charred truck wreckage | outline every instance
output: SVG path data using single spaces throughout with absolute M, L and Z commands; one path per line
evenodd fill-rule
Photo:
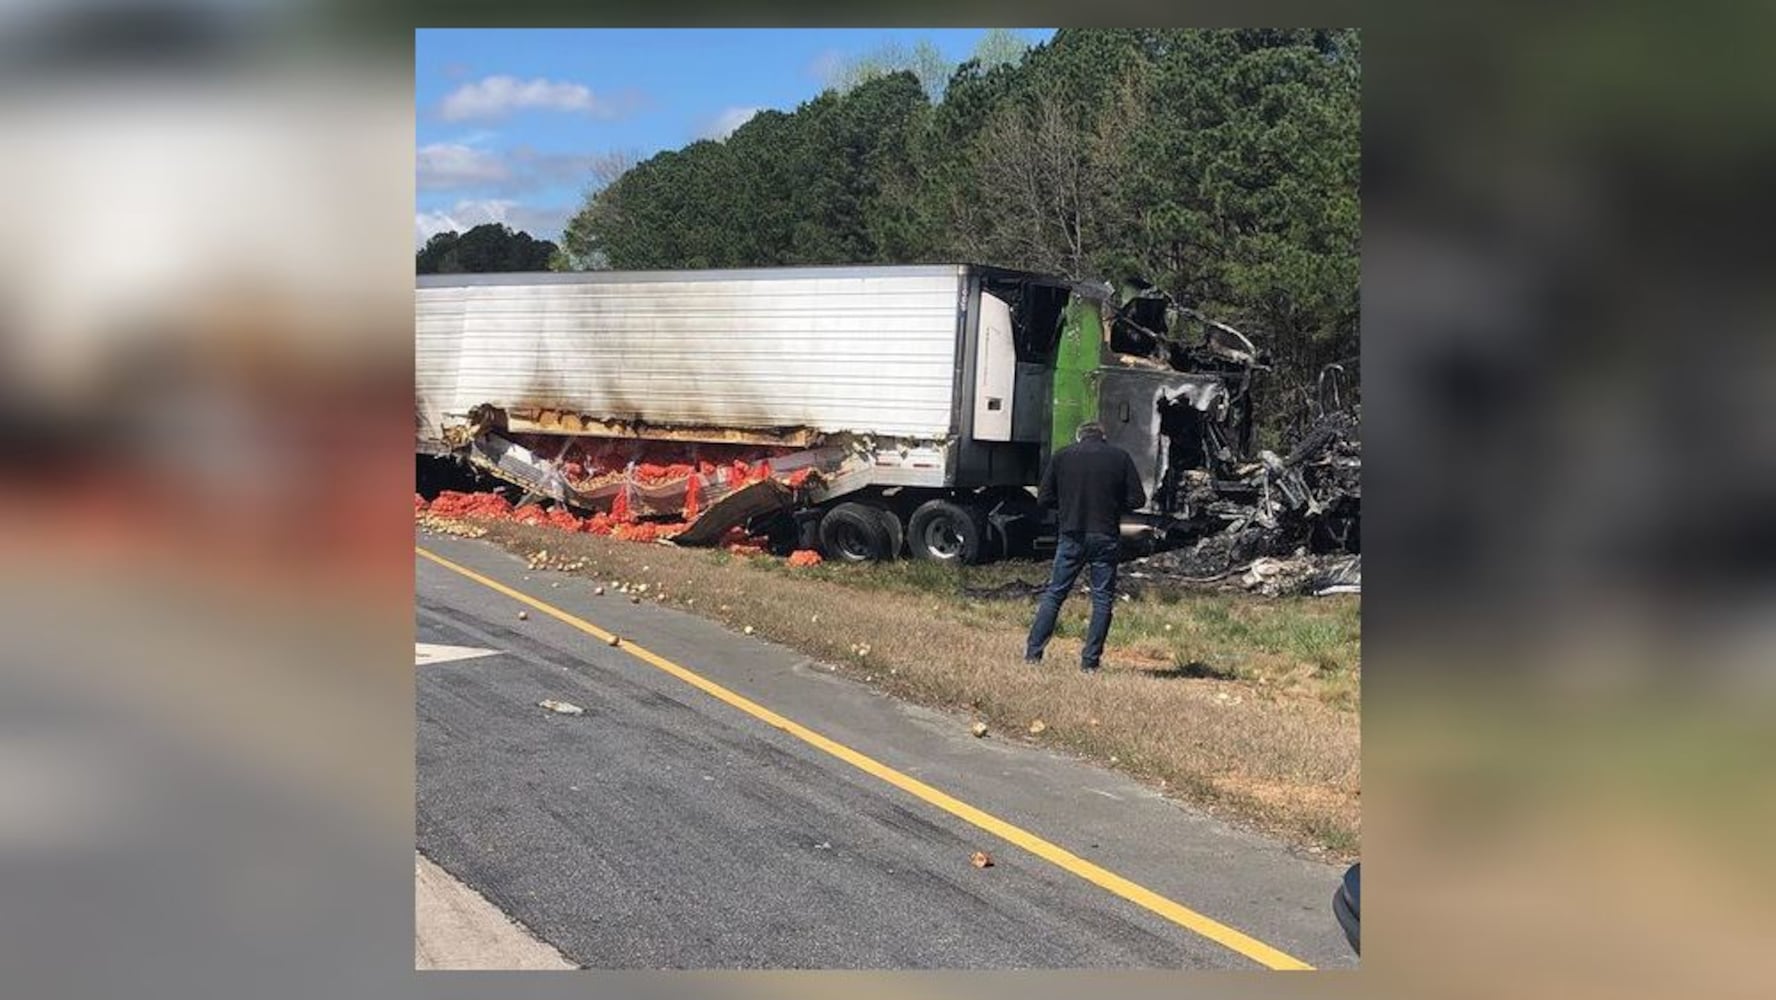
M 1238 565 L 1358 550 L 1359 452 L 1356 410 L 1339 405 L 1338 370 L 1325 373 L 1316 423 L 1285 455 L 1255 449 L 1252 393 L 1268 362 L 1250 339 L 1135 281 L 1120 288 L 973 264 L 422 276 L 416 292 L 416 448 L 582 513 L 644 526 L 678 544 L 713 544 L 737 527 L 767 533 L 780 548 L 820 548 L 828 558 L 858 562 L 901 557 L 975 563 L 1041 545 L 1053 522 L 1033 502 L 1047 458 L 1091 419 L 1135 458 L 1150 500 L 1123 527 L 1131 548 L 1153 552 L 1131 570 L 1152 576 L 1203 581 L 1228 578 Z

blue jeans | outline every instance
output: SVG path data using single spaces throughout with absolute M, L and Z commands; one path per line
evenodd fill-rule
M 1053 633 L 1060 608 L 1076 583 L 1081 571 L 1090 566 L 1092 613 L 1081 657 L 1083 669 L 1097 669 L 1111 623 L 1116 593 L 1117 560 L 1119 541 L 1115 536 L 1093 533 L 1080 534 L 1062 534 L 1058 540 L 1051 581 L 1040 602 L 1028 639 L 1025 656 L 1028 660 L 1039 660 Z

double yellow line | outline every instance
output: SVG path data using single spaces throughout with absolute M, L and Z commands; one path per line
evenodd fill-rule
M 845 745 L 820 734 L 639 645 L 622 640 L 623 651 L 737 709 L 919 799 L 1176 924 L 1273 970 L 1305 970 L 1313 967 L 1236 929 L 1196 912 L 1130 880 L 1078 856 L 1045 839 L 968 804 Z M 587 621 L 417 546 L 417 555 L 503 595 L 520 602 L 609 644 L 613 634 Z

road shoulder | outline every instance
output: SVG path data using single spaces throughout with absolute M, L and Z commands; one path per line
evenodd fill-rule
M 420 854 L 415 854 L 415 970 L 554 970 L 578 968 L 553 947 L 537 939 L 475 891 Z

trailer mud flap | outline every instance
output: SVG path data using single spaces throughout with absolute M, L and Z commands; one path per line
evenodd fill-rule
M 793 490 L 773 478 L 748 483 L 730 492 L 706 508 L 687 529 L 672 538 L 674 544 L 689 546 L 707 546 L 717 544 L 727 531 L 759 516 L 788 510 L 793 504 Z

